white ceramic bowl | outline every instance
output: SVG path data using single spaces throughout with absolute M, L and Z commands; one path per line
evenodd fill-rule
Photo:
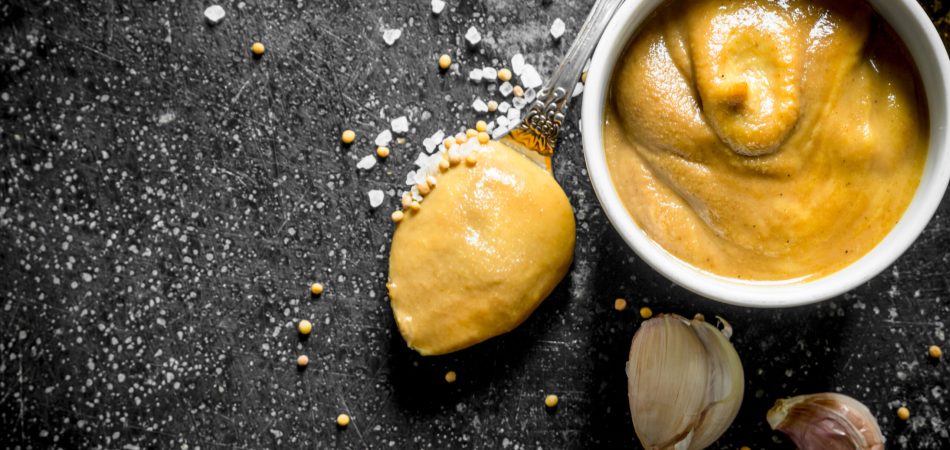
M 584 151 L 590 178 L 599 200 L 612 224 L 632 249 L 654 269 L 677 284 L 708 298 L 736 305 L 766 308 L 798 306 L 825 300 L 846 292 L 868 281 L 889 266 L 907 250 L 924 229 L 939 205 L 950 179 L 950 148 L 948 144 L 948 106 L 950 99 L 950 62 L 940 37 L 928 17 L 915 0 L 869 0 L 870 4 L 894 29 L 906 45 L 919 70 L 928 101 L 930 121 L 930 143 L 928 156 L 919 187 L 901 220 L 885 238 L 866 255 L 840 271 L 816 280 L 807 282 L 753 282 L 717 276 L 701 270 L 673 256 L 648 237 L 632 218 L 623 204 L 612 182 L 605 157 L 603 139 L 604 108 L 610 81 L 617 60 L 642 23 L 664 0 L 628 0 L 621 7 L 603 35 L 590 64 L 585 88 L 582 117 Z

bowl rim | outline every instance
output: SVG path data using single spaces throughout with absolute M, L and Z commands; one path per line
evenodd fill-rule
M 841 295 L 868 281 L 893 264 L 916 240 L 924 230 L 940 204 L 950 180 L 950 147 L 948 143 L 948 106 L 950 102 L 950 60 L 936 29 L 923 9 L 915 0 L 867 0 L 877 13 L 887 21 L 903 41 L 919 71 L 928 105 L 930 124 L 930 139 L 927 159 L 915 194 L 899 221 L 883 239 L 865 255 L 838 271 L 817 279 L 803 282 L 791 280 L 775 281 L 747 281 L 724 277 L 701 270 L 672 255 L 649 237 L 635 222 L 624 206 L 614 186 L 607 166 L 603 143 L 604 107 L 609 84 L 617 60 L 629 41 L 655 9 L 668 0 L 627 0 L 619 9 L 604 32 L 591 60 L 586 79 L 581 121 L 583 148 L 588 175 L 597 197 L 608 219 L 627 244 L 642 259 L 655 270 L 678 285 L 707 298 L 732 305 L 760 308 L 779 308 L 813 304 Z

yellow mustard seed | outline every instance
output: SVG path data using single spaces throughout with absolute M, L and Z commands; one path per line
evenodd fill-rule
M 391 216 L 391 220 L 395 223 L 398 223 L 402 221 L 404 217 L 404 213 L 401 211 L 394 211 Z
M 512 78 L 512 71 L 507 68 L 503 68 L 498 71 L 497 76 L 499 80 L 503 82 L 510 81 Z
M 348 426 L 351 420 L 349 416 L 346 414 L 339 414 L 336 420 L 338 426 L 343 427 L 344 427 Z
M 486 145 L 490 142 L 490 137 L 488 133 L 486 132 L 480 132 L 477 137 L 480 144 L 482 145 Z
M 451 166 L 455 166 L 459 164 L 461 162 L 461 158 L 456 152 L 452 151 L 453 152 L 449 152 L 448 156 L 449 162 Z
M 477 164 L 477 160 L 475 156 L 470 154 L 471 155 L 466 156 L 465 161 L 467 166 L 472 167 L 473 167 Z
M 254 42 L 251 46 L 251 51 L 253 55 L 258 56 L 262 56 L 265 52 L 265 45 L 260 42 Z
M 455 144 L 456 143 L 454 138 L 449 137 L 444 139 L 443 144 L 446 150 L 451 149 Z
M 305 319 L 299 322 L 297 328 L 299 333 L 303 335 L 309 335 L 312 331 L 312 323 Z
M 457 375 L 455 371 L 448 371 L 445 375 L 444 377 L 446 382 L 452 384 L 450 383 L 454 383 L 457 379 Z
M 751 448 L 747 446 L 744 446 L 740 447 L 740 450 L 751 450 Z
M 379 158 L 387 158 L 390 154 L 390 150 L 389 148 L 384 146 L 381 146 L 376 148 L 376 153 Z
M 652 310 L 648 307 L 642 307 L 639 312 L 641 317 L 644 319 L 649 319 L 653 314 Z
M 942 357 L 942 350 L 939 346 L 935 345 L 931 345 L 928 350 L 928 353 L 931 358 L 938 359 Z
M 342 143 L 346 144 L 350 144 L 354 142 L 356 138 L 356 133 L 352 130 L 346 130 L 342 132 L 341 139 Z
M 625 299 L 621 298 L 617 298 L 614 303 L 614 309 L 618 311 L 622 311 L 626 309 L 627 305 L 627 301 Z
M 467 141 L 467 137 L 464 133 L 460 133 L 455 136 L 455 140 L 456 144 L 463 144 Z
M 440 69 L 445 70 L 449 68 L 452 62 L 452 59 L 450 55 L 446 54 L 442 54 L 439 58 L 438 60 L 438 64 Z
M 410 211 L 417 212 L 421 210 L 421 205 L 420 203 L 416 201 L 412 201 L 409 207 Z
M 524 88 L 519 85 L 515 85 L 512 91 L 512 93 L 517 97 L 522 97 L 524 94 Z
M 323 293 L 324 291 L 324 287 L 321 283 L 317 282 L 313 283 L 310 288 L 310 291 L 312 295 L 319 295 Z
M 421 183 L 417 183 L 416 187 L 420 195 L 424 197 L 425 196 L 429 194 L 431 190 L 431 188 L 428 183 L 424 182 L 419 182 Z
M 582 83 L 586 83 L 586 80 L 588 72 L 587 71 L 583 71 L 585 72 L 582 72 L 581 77 L 580 79 Z
M 483 120 L 479 120 L 478 122 L 477 120 L 475 127 L 476 131 L 481 132 L 485 132 L 487 129 L 487 123 Z
M 478 133 L 476 130 L 472 129 L 467 129 L 465 133 L 467 138 L 469 138 L 476 137 Z
M 411 194 L 407 192 L 402 195 L 401 200 L 401 205 L 405 208 L 409 208 L 412 203 L 413 203 L 413 199 Z
M 297 366 L 301 368 L 307 367 L 309 363 L 309 357 L 306 355 L 299 355 L 296 361 Z
M 489 112 L 493 112 L 497 111 L 498 107 L 498 102 L 493 100 L 491 100 L 487 103 L 487 107 Z
M 426 182 L 430 187 L 434 188 L 437 184 L 437 179 L 433 176 L 431 175 L 426 177 Z
M 546 396 L 544 400 L 545 406 L 549 408 L 553 408 L 557 406 L 559 402 L 559 400 L 558 396 L 553 394 L 550 394 Z
M 442 158 L 444 159 L 441 159 L 438 165 L 440 171 L 442 172 L 446 172 L 450 167 L 450 162 L 448 159 Z
M 897 413 L 897 417 L 901 420 L 905 421 L 909 419 L 911 414 L 908 408 L 902 406 L 902 407 L 898 408 Z

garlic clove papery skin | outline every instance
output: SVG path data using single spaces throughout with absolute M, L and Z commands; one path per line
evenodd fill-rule
M 848 396 L 834 393 L 819 393 L 778 400 L 767 415 L 767 419 L 773 430 L 783 431 L 793 441 L 800 450 L 883 450 L 885 440 L 875 418 L 867 407 L 860 402 Z
M 644 322 L 633 338 L 627 367 L 628 383 L 628 397 L 635 431 L 642 445 L 647 449 L 697 450 L 706 447 L 717 439 L 733 421 L 743 398 L 744 378 L 741 365 L 733 347 L 719 330 L 699 318 L 691 321 L 674 314 L 665 314 Z

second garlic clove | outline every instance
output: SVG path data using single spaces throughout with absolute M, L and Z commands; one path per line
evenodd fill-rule
M 875 418 L 867 407 L 860 402 L 848 396 L 835 393 L 820 393 L 777 400 L 766 416 L 771 428 L 787 434 L 800 450 L 883 450 L 885 440 Z

